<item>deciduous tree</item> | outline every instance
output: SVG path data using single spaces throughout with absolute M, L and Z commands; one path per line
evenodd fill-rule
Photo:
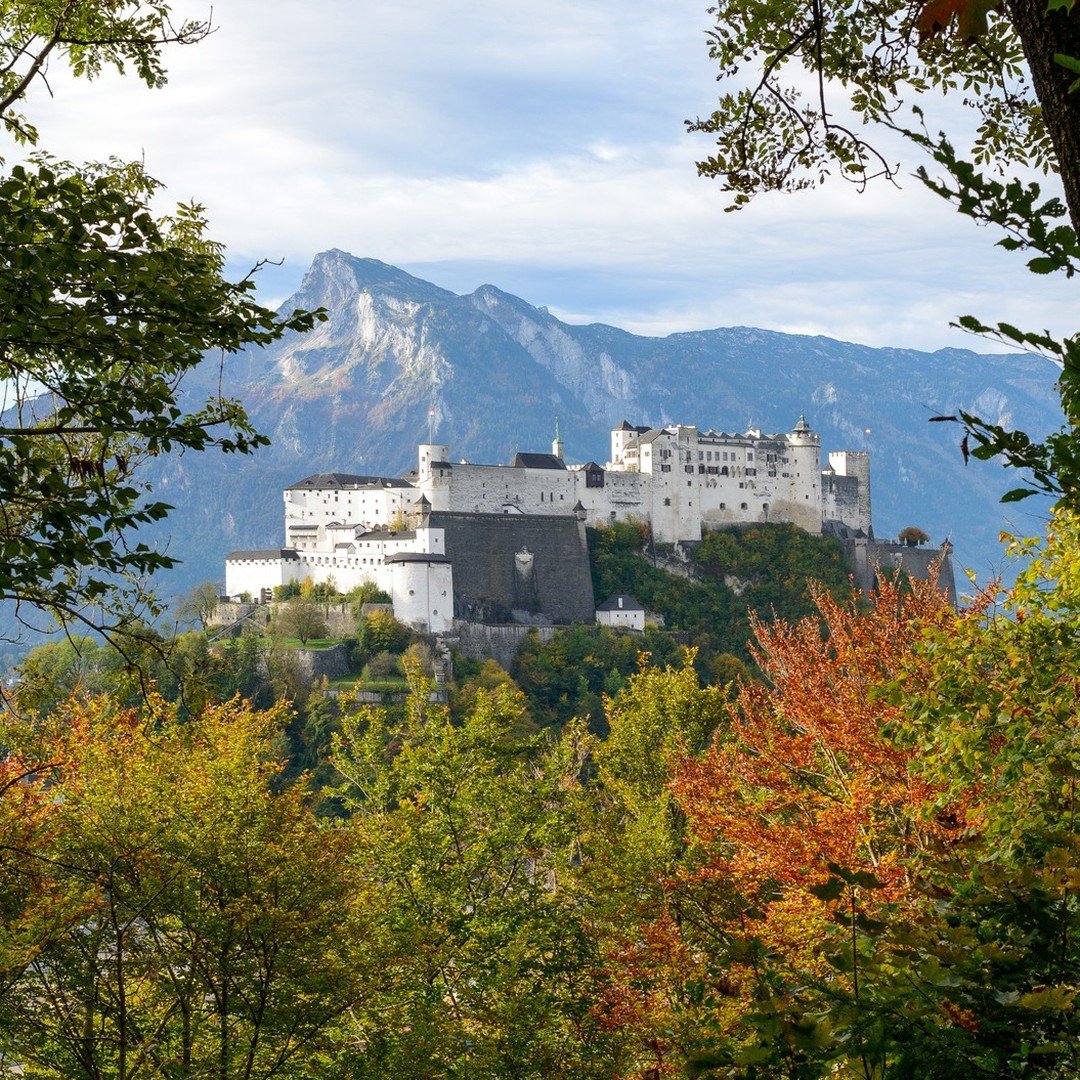
M 1080 67 L 1080 13 L 1071 0 L 1008 0 L 998 5 L 979 0 L 878 0 L 853 6 L 822 0 L 801 4 L 779 1 L 721 0 L 709 43 L 722 77 L 735 80 L 711 115 L 690 124 L 691 130 L 717 135 L 717 152 L 698 164 L 701 174 L 719 177 L 741 207 L 758 191 L 805 189 L 834 172 L 862 187 L 877 177 L 894 178 L 900 168 L 875 140 L 875 127 L 900 133 L 931 156 L 939 176 L 922 167 L 917 172 L 927 186 L 977 222 L 994 226 L 1005 249 L 1028 251 L 1031 271 L 1075 273 L 1080 255 L 1080 98 L 1075 80 Z M 940 418 L 961 422 L 967 430 L 960 447 L 964 458 L 1002 455 L 1005 461 L 1028 471 L 1030 482 L 1009 492 L 1006 499 L 1018 499 L 1041 490 L 1072 500 L 1080 494 L 1080 454 L 1075 433 L 1080 417 L 1080 340 L 1074 335 L 1056 341 L 1050 334 L 964 315 L 958 324 L 1012 347 L 1046 355 L 1063 368 L 1059 386 L 1067 426 L 1043 441 L 963 411 Z M 937 92 L 962 100 L 976 135 L 969 155 L 953 146 L 965 132 L 932 134 L 924 124 L 922 110 Z M 1054 173 L 1059 178 L 1065 201 L 1023 177 L 1026 169 Z
M 352 1047 L 340 1060 L 340 1074 L 355 1077 L 605 1077 L 613 1075 L 621 1038 L 602 1022 L 603 965 L 568 883 L 573 839 L 565 808 L 581 764 L 577 729 L 552 751 L 536 738 L 519 744 L 512 738 L 525 710 L 521 694 L 510 684 L 476 692 L 469 715 L 457 726 L 446 709 L 428 702 L 432 683 L 410 664 L 411 695 L 403 721 L 380 708 L 345 714 L 334 760 L 344 779 L 340 791 L 357 835 L 356 866 L 385 899 L 384 927 L 395 943 L 383 962 L 397 976 L 397 992 L 383 999 L 381 1011 L 358 1015 Z
M 181 383 L 211 352 L 222 358 L 248 344 L 268 344 L 287 330 L 309 328 L 315 316 L 300 311 L 282 320 L 253 300 L 253 279 L 225 280 L 221 247 L 208 239 L 201 206 L 182 203 L 169 217 L 157 218 L 150 207 L 159 186 L 137 163 L 74 165 L 39 154 L 0 175 L 0 377 L 3 387 L 0 440 L 0 598 L 49 612 L 58 619 L 114 628 L 146 598 L 136 582 L 175 560 L 131 537 L 139 527 L 166 516 L 168 504 L 147 496 L 138 479 L 140 465 L 160 454 L 213 448 L 246 454 L 266 440 L 251 428 L 240 405 L 216 389 L 189 401 L 181 397 Z M 0 9 L 0 123 L 14 139 L 34 144 L 38 132 L 17 109 L 50 64 L 64 62 L 78 75 L 91 77 L 107 66 L 132 70 L 151 87 L 165 83 L 162 49 L 167 45 L 198 42 L 210 31 L 207 22 L 172 23 L 167 3 L 19 0 Z
M 1 874 L 21 873 L 17 915 L 2 928 L 7 982 L 0 1004 L 0 1053 L 37 1076 L 52 1077 L 213 1075 L 222 1078 L 317 1074 L 334 1023 L 377 985 L 364 926 L 368 889 L 349 869 L 349 836 L 314 819 L 299 785 L 275 791 L 280 767 L 273 752 L 282 718 L 231 702 L 181 723 L 173 709 L 154 699 L 144 710 L 121 710 L 106 699 L 70 703 L 41 723 L 7 726 L 3 741 L 22 750 L 4 766 L 7 776 L 24 761 L 41 763 L 20 786 L 0 793 Z M 69 901 L 44 917 L 35 896 L 44 892 Z M 16 810 L 17 834 L 7 825 Z

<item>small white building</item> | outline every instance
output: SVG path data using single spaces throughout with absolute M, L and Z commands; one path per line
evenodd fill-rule
M 643 632 L 645 625 L 645 609 L 638 601 L 626 594 L 615 594 L 596 607 L 596 623 L 613 628 L 619 627 Z

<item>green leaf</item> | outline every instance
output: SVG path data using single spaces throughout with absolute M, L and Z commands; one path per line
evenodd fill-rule
M 845 892 L 846 886 L 843 880 L 834 876 L 826 882 L 810 887 L 807 891 L 819 899 L 826 901 L 830 901 L 838 899 Z

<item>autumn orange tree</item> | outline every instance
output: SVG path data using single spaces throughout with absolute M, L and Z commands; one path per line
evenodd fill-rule
M 700 858 L 679 875 L 697 887 L 697 919 L 710 928 L 709 957 L 691 990 L 699 1029 L 713 1032 L 693 1057 L 703 1069 L 706 1064 L 785 1070 L 795 1067 L 809 1046 L 843 1046 L 842 1057 L 874 1037 L 859 1006 L 859 973 L 867 920 L 879 917 L 883 908 L 912 913 L 922 902 L 910 872 L 910 856 L 939 837 L 941 824 L 920 814 L 933 790 L 913 769 L 915 751 L 890 739 L 887 732 L 901 720 L 901 706 L 882 701 L 881 689 L 894 679 L 920 636 L 957 619 L 942 593 L 925 581 L 903 588 L 894 580 L 883 579 L 868 612 L 819 594 L 821 619 L 756 626 L 756 659 L 768 682 L 746 684 L 732 706 L 730 734 L 700 758 L 685 758 L 672 785 Z M 834 999 L 849 1010 L 828 1010 Z
M 758 626 L 758 658 L 768 684 L 745 686 L 731 710 L 730 736 L 678 766 L 672 789 L 687 820 L 685 841 L 690 851 L 669 887 L 686 901 L 679 944 L 686 949 L 688 924 L 696 929 L 678 1014 L 691 1018 L 699 1039 L 686 1058 L 696 1075 L 813 1077 L 1072 1076 L 1080 1066 L 1080 1026 L 1075 1015 L 1080 974 L 1080 832 L 1077 815 L 1080 746 L 1075 727 L 1080 664 L 1080 520 L 1059 509 L 1045 541 L 1014 544 L 1030 563 L 1004 597 L 989 593 L 958 614 L 927 585 L 881 583 L 872 608 L 864 614 L 821 597 L 823 624 Z

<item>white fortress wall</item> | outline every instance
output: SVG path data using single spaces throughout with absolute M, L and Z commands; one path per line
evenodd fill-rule
M 231 597 L 248 593 L 255 601 L 259 599 L 262 589 L 301 581 L 305 576 L 302 562 L 294 552 L 278 550 L 261 551 L 240 551 L 232 553 L 226 560 L 225 573 L 225 595 Z
M 413 625 L 451 625 L 453 597 L 443 529 L 428 528 L 428 513 L 574 516 L 590 525 L 609 525 L 614 520 L 647 522 L 657 542 L 698 541 L 702 528 L 762 522 L 792 522 L 810 533 L 821 533 L 822 520 L 835 520 L 871 535 L 870 466 L 868 453 L 851 451 L 831 452 L 827 469 L 821 470 L 820 438 L 801 416 L 791 432 L 774 434 L 701 431 L 692 424 L 653 428 L 621 424 L 611 432 L 612 459 L 603 466 L 594 463 L 565 467 L 558 438 L 551 454 L 518 453 L 510 465 L 452 464 L 448 444 L 420 444 L 416 476 L 407 480 L 325 473 L 310 476 L 284 491 L 286 549 L 233 553 L 226 564 L 227 589 L 231 596 L 304 579 L 333 583 L 344 592 L 370 580 L 394 596 L 397 616 Z
M 343 483 L 334 481 L 335 474 L 325 474 L 325 481 L 318 474 L 286 490 L 284 496 L 286 542 L 289 546 L 310 548 L 320 546 L 326 541 L 322 529 L 333 523 L 357 525 L 369 530 L 392 525 L 401 515 L 406 514 L 419 493 L 404 480 L 378 480 L 372 483 Z M 326 486 L 311 486 L 322 481 Z
M 446 633 L 452 629 L 454 601 L 452 567 L 445 555 L 414 554 L 394 556 L 388 566 L 390 573 L 390 593 L 393 599 L 395 617 L 407 625 L 433 633 Z

